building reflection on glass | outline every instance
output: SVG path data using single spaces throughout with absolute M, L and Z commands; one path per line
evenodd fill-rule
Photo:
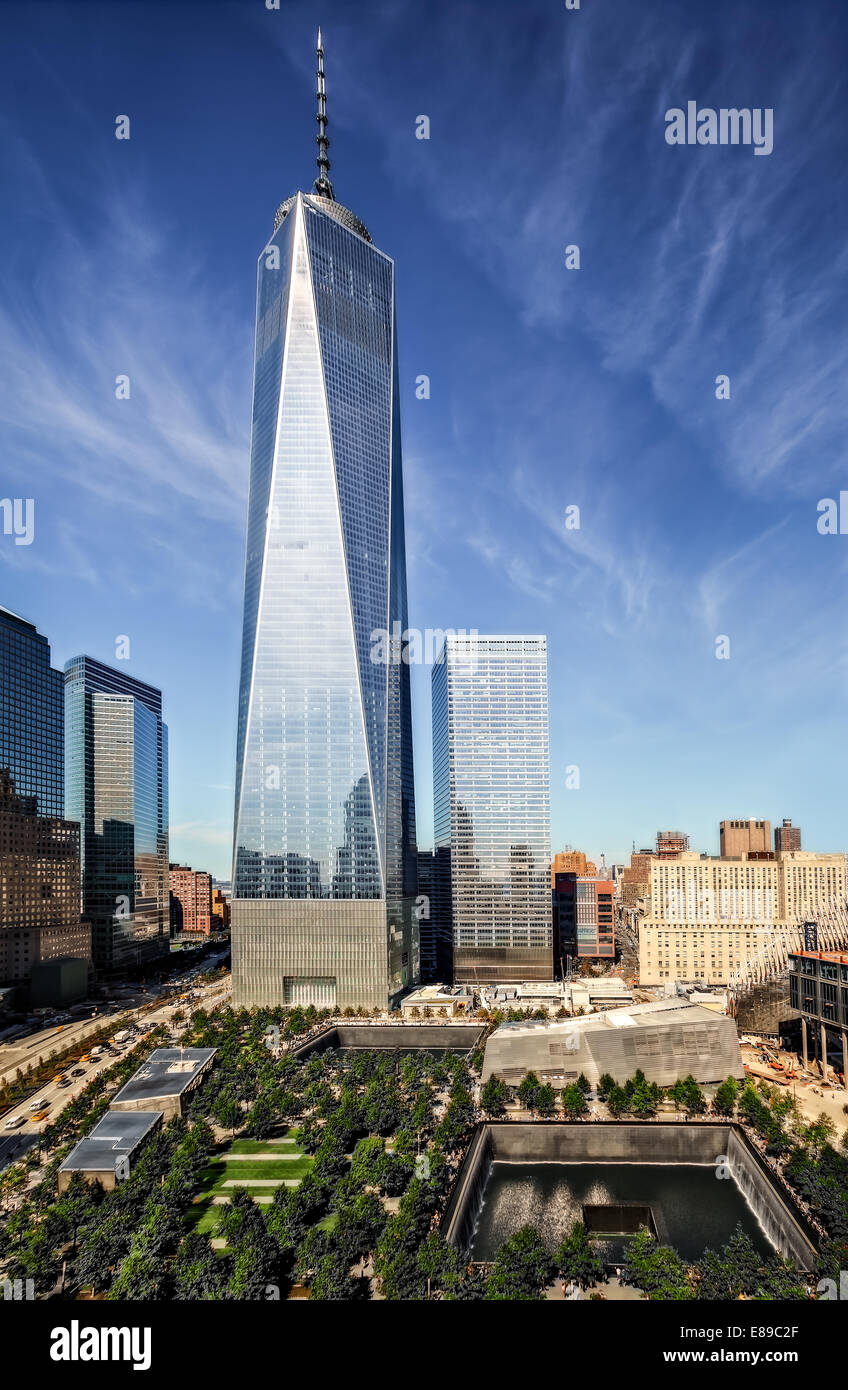
M 132 967 L 169 950 L 168 784 L 167 777 L 167 728 L 161 717 L 161 691 L 83 655 L 68 662 L 65 669 L 65 815 L 80 824 L 83 915 L 92 923 L 92 950 L 96 966 L 106 970 Z

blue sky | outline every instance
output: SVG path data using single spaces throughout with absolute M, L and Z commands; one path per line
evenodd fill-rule
M 847 850 L 845 598 L 848 538 L 817 533 L 817 501 L 845 490 L 847 112 L 844 79 L 848 10 L 830 3 L 584 0 L 578 12 L 559 4 L 306 4 L 124 3 L 3 6 L 0 119 L 4 216 L 0 225 L 0 495 L 36 498 L 36 536 L 29 547 L 0 534 L 0 602 L 32 619 L 51 641 L 56 664 L 81 651 L 114 662 L 116 637 L 130 637 L 129 672 L 162 687 L 171 735 L 171 855 L 229 877 L 256 259 L 281 200 L 314 178 L 314 28 L 323 24 L 334 188 L 396 262 L 411 625 L 547 634 L 550 645 L 552 839 L 618 860 L 668 825 L 688 829 L 695 847 L 717 852 L 719 818 L 792 816 L 810 849 Z M 774 149 L 666 145 L 664 112 L 692 100 L 709 107 L 774 108 Z M 419 843 L 432 842 L 429 670 L 416 667 L 413 679 Z M 130 115 L 131 140 L 114 139 L 117 114 Z M 581 270 L 564 268 L 566 245 L 580 245 Z M 731 376 L 731 399 L 715 400 L 717 374 Z M 131 399 L 115 400 L 117 374 L 130 375 Z M 565 507 L 580 506 L 581 529 L 565 530 Z M 431 377 L 431 399 L 415 399 L 415 378 Z M 415 140 L 418 115 L 430 116 L 430 141 Z M 730 637 L 730 660 L 715 659 L 717 636 Z M 566 789 L 566 766 L 580 767 L 580 789 Z

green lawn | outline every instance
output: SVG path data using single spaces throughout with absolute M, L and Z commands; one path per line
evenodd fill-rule
M 277 1190 L 280 1180 L 301 1180 L 308 1171 L 313 1161 L 296 1142 L 279 1144 L 247 1139 L 237 1139 L 201 1172 L 200 1183 L 202 1196 L 194 1202 L 187 1215 L 187 1220 L 194 1230 L 215 1236 L 223 1207 L 213 1203 L 213 1198 L 223 1196 L 231 1197 L 238 1187 L 238 1179 L 251 1182 L 245 1189 L 251 1195 L 273 1195 Z M 270 1155 L 270 1158 L 238 1158 L 229 1156 L 240 1155 Z M 296 1157 L 283 1157 L 279 1155 L 296 1155 Z M 227 1186 L 234 1180 L 237 1186 Z M 293 1138 L 290 1132 L 287 1138 Z
M 232 1142 L 228 1152 L 239 1154 L 245 1154 L 266 1153 L 270 1154 L 289 1153 L 303 1154 L 303 1150 L 290 1132 L 285 1138 L 286 1142 L 278 1143 L 265 1140 L 237 1139 Z
M 221 1189 L 224 1194 L 232 1188 L 226 1185 L 235 1179 L 250 1180 L 251 1187 L 257 1181 L 263 1181 L 270 1187 L 279 1186 L 278 1179 L 298 1179 L 303 1177 L 313 1161 L 303 1154 L 294 1159 L 285 1161 L 272 1160 L 257 1162 L 247 1160 L 227 1161 L 225 1154 L 202 1171 L 201 1185 L 204 1192 Z

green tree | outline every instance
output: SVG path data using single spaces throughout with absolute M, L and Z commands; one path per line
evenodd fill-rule
M 707 1249 L 698 1266 L 698 1298 L 704 1300 L 734 1300 L 740 1297 L 792 1301 L 806 1299 L 808 1295 L 791 1263 L 774 1254 L 760 1255 L 747 1234 L 739 1224 L 732 1236 L 720 1253 Z
M 629 1099 L 625 1089 L 617 1085 L 613 1085 L 606 1096 L 606 1101 L 609 1112 L 612 1117 L 617 1119 L 628 1110 L 629 1103 Z
M 556 1097 L 554 1089 L 551 1084 L 545 1084 L 540 1086 L 536 1094 L 536 1103 L 535 1108 L 540 1116 L 549 1116 L 555 1113 L 556 1107 Z
M 382 1203 L 373 1193 L 361 1193 L 337 1204 L 338 1221 L 334 1235 L 336 1246 L 346 1260 L 349 1267 L 375 1249 L 387 1224 L 387 1215 Z
M 354 1178 L 363 1185 L 370 1185 L 377 1186 L 379 1182 L 379 1169 L 384 1156 L 384 1140 L 378 1136 L 369 1136 L 358 1141 L 352 1157 L 351 1172 Z
M 603 1276 L 603 1262 L 581 1221 L 577 1221 L 573 1225 L 570 1233 L 562 1242 L 555 1253 L 555 1261 L 564 1279 L 578 1282 L 584 1288 L 589 1284 L 599 1281 Z
M 397 1214 L 389 1220 L 375 1252 L 375 1272 L 379 1276 L 385 1298 L 393 1300 L 419 1299 L 427 1284 L 418 1260 L 418 1253 L 429 1231 L 432 1211 L 431 1202 L 420 1180 L 414 1180 L 402 1200 Z
M 624 1280 L 643 1290 L 651 1301 L 685 1301 L 694 1297 L 686 1267 L 675 1250 L 669 1247 L 660 1246 L 646 1229 L 642 1229 L 629 1243 L 624 1270 Z
M 679 1081 L 672 1089 L 672 1094 L 677 1103 L 681 1105 L 690 1116 L 704 1113 L 707 1107 L 705 1098 L 700 1087 L 691 1074 Z
M 282 1250 L 278 1241 L 266 1225 L 261 1211 L 244 1189 L 235 1189 L 230 1203 L 224 1208 L 218 1230 L 229 1246 L 233 1257 L 227 1292 L 228 1298 L 239 1300 L 256 1300 L 267 1299 L 269 1289 L 279 1291 L 290 1282 L 291 1255 Z
M 125 1214 L 113 1203 L 105 1204 L 99 1218 L 83 1230 L 80 1236 L 78 1252 L 75 1262 L 75 1277 L 82 1287 L 91 1286 L 95 1292 L 102 1292 L 109 1288 L 115 1271 L 129 1251 L 133 1233 Z
M 529 1070 L 518 1087 L 517 1092 L 518 1097 L 524 1107 L 532 1112 L 535 1108 L 540 1082 L 535 1072 Z
M 480 1099 L 481 1107 L 490 1116 L 497 1117 L 505 1115 L 510 1091 L 502 1078 L 492 1075 L 484 1084 L 481 1089 Z
M 635 1116 L 644 1118 L 654 1114 L 657 1108 L 658 1100 L 651 1086 L 645 1080 L 635 1086 L 630 1097 L 630 1108 Z
M 183 1240 L 174 1262 L 174 1298 L 179 1301 L 207 1301 L 221 1299 L 231 1276 L 231 1256 L 218 1253 L 213 1249 L 207 1236 L 196 1232 L 190 1232 Z
M 587 1113 L 588 1108 L 584 1094 L 577 1083 L 573 1083 L 563 1089 L 561 1097 L 561 1101 L 564 1113 L 571 1119 Z
M 556 1269 L 555 1263 L 536 1229 L 527 1224 L 509 1238 L 500 1248 L 487 1283 L 486 1298 L 490 1301 L 540 1301 L 545 1288 L 553 1281 Z
M 736 1079 L 730 1075 L 717 1089 L 713 1101 L 713 1107 L 717 1113 L 726 1116 L 732 1116 L 735 1110 L 739 1089 Z
M 803 1132 L 803 1140 L 806 1145 L 816 1157 L 829 1145 L 836 1132 L 835 1124 L 825 1113 L 821 1113 L 817 1118 L 809 1124 Z
M 233 1136 L 242 1119 L 242 1112 L 240 1103 L 232 1093 L 228 1091 L 221 1094 L 216 1103 L 212 1112 L 215 1119 L 222 1128 L 228 1129 Z
M 246 1121 L 246 1129 L 256 1140 L 262 1140 L 272 1133 L 276 1125 L 277 1115 L 275 1104 L 271 1094 L 264 1090 L 258 1097 L 248 1113 Z

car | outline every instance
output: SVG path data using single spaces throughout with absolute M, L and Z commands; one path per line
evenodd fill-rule
M 72 1077 L 77 1077 L 85 1075 L 85 1069 L 81 1067 L 73 1068 L 70 1074 Z
M 32 1122 L 37 1123 L 42 1121 L 49 1116 L 49 1108 L 45 1108 L 32 1116 Z
M 58 1087 L 65 1089 L 70 1087 L 73 1083 L 69 1078 L 65 1078 L 57 1082 Z
M 19 1115 L 7 1120 L 4 1127 L 8 1130 L 17 1129 L 23 1125 L 25 1121 L 25 1117 Z
M 44 1105 L 44 1101 L 42 1099 L 38 1099 L 31 1102 L 29 1106 L 30 1111 L 36 1111 L 42 1109 Z

